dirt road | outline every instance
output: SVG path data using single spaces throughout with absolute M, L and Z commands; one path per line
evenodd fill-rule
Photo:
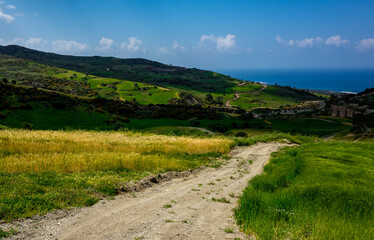
M 260 89 L 256 91 L 242 92 L 236 93 L 234 96 L 234 98 L 227 100 L 225 104 L 226 107 L 234 107 L 229 103 L 232 101 L 239 99 L 241 94 L 250 93 L 257 93 L 262 91 L 267 88 L 267 85 L 262 85 L 264 86 Z
M 23 233 L 17 234 L 11 238 L 16 239 L 91 239 L 205 239 L 248 239 L 249 237 L 240 232 L 233 219 L 233 210 L 236 206 L 237 198 L 247 185 L 249 179 L 263 172 L 263 167 L 269 159 L 271 153 L 290 144 L 280 143 L 260 143 L 250 147 L 238 148 L 230 153 L 231 159 L 226 161 L 218 168 L 207 168 L 186 178 L 181 178 L 159 184 L 144 191 L 133 194 L 124 194 L 117 197 L 113 200 L 102 201 L 92 207 L 79 209 L 65 217 L 56 220 L 42 221 L 34 227 Z

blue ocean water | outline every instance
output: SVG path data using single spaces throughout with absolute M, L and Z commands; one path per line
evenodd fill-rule
M 215 72 L 226 74 L 239 79 L 258 82 L 263 82 L 269 84 L 275 84 L 284 85 L 304 89 L 329 90 L 343 92 L 360 92 L 368 88 L 374 87 L 374 69 L 332 69 L 314 70 L 306 69 L 308 70 L 294 69 L 239 69 L 222 69 Z

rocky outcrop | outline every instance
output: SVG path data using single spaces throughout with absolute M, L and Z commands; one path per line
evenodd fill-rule
M 366 91 L 356 94 L 348 94 L 337 96 L 333 96 L 326 102 L 326 106 L 325 113 L 330 116 L 336 117 L 347 118 L 354 118 L 355 116 L 362 115 L 370 114 L 374 112 L 374 88 L 364 90 Z

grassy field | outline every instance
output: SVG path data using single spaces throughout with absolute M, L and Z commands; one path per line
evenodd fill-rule
M 344 120 L 337 118 L 328 117 L 328 119 L 324 117 L 320 118 L 305 118 L 283 119 L 270 119 L 262 121 L 261 122 L 264 127 L 263 129 L 255 128 L 257 127 L 238 129 L 232 129 L 225 133 L 231 135 L 235 135 L 239 132 L 243 132 L 250 136 L 254 136 L 260 134 L 265 134 L 275 132 L 279 132 L 295 134 L 300 134 L 310 136 L 325 137 L 332 136 L 338 133 L 347 134 L 351 128 L 351 120 L 346 119 Z
M 173 137 L 157 135 L 134 133 L 67 131 L 38 131 L 16 130 L 0 130 L 0 137 L 0 208 L 0 220 L 10 220 L 45 213 L 54 209 L 91 205 L 98 201 L 98 197 L 117 194 L 118 190 L 131 180 L 137 180 L 147 175 L 169 171 L 181 171 L 196 168 L 214 161 L 218 157 L 227 153 L 233 141 L 228 139 L 213 137 L 209 138 Z
M 298 118 L 294 119 L 280 119 L 268 120 L 273 130 L 282 132 L 297 133 L 307 135 L 313 135 L 321 137 L 331 135 L 336 133 L 346 131 L 344 132 L 349 132 L 350 126 L 342 123 L 338 121 L 324 121 L 323 119 L 311 118 Z
M 241 94 L 239 99 L 231 102 L 232 106 L 237 106 L 247 110 L 250 109 L 260 107 L 265 107 L 276 108 L 281 106 L 298 104 L 301 101 L 312 100 L 316 100 L 316 97 L 310 96 L 306 96 L 306 95 L 295 92 L 290 89 L 285 88 L 277 86 L 273 86 L 269 85 L 267 88 L 260 92 L 252 93 Z
M 129 101 L 135 99 L 139 103 L 145 105 L 152 103 L 153 104 L 166 104 L 170 98 L 179 98 L 178 92 L 181 90 L 178 91 L 153 85 L 146 83 L 122 80 L 111 78 L 100 77 L 92 75 L 86 75 L 82 73 L 73 71 L 65 70 L 60 70 L 63 72 L 52 75 L 55 77 L 65 79 L 69 79 L 81 82 L 86 82 L 90 85 L 92 89 L 97 90 L 100 96 L 110 98 L 115 97 L 119 97 L 123 100 L 127 100 Z
M 92 63 L 87 59 L 93 66 L 87 69 L 86 65 L 78 71 L 55 67 L 42 64 L 27 60 L 1 55 L 0 60 L 0 77 L 28 86 L 35 86 L 35 82 L 39 82 L 38 87 L 42 88 L 81 96 L 94 97 L 117 98 L 130 101 L 135 100 L 142 105 L 153 104 L 167 104 L 170 99 L 174 98 L 179 99 L 181 91 L 188 91 L 203 104 L 221 106 L 228 100 L 233 98 L 236 92 L 244 93 L 258 90 L 262 88 L 261 84 L 240 81 L 221 74 L 193 69 L 183 69 L 160 65 L 167 70 L 151 70 L 152 66 L 132 64 L 131 61 L 137 62 L 138 60 L 124 61 L 130 63 L 122 65 L 114 72 L 103 68 L 99 71 L 91 71 L 98 67 L 96 60 L 92 59 Z M 303 94 L 297 94 L 293 91 L 269 85 L 263 92 L 242 94 L 240 99 L 231 103 L 244 109 L 256 107 L 276 107 L 280 105 L 293 105 L 301 101 L 309 100 L 310 96 Z M 211 94 L 215 98 L 215 103 L 205 101 L 207 94 Z M 104 64 L 109 59 L 103 58 L 98 61 Z M 149 61 L 143 60 L 149 64 L 159 64 Z M 55 66 L 62 67 L 66 64 L 58 65 Z M 68 63 L 67 68 L 73 67 Z M 175 69 L 177 72 L 167 71 Z M 76 64 L 82 64 L 79 60 Z M 109 65 L 114 64 L 110 60 Z
M 265 173 L 252 179 L 240 199 L 239 206 L 235 214 L 237 220 L 247 233 L 254 233 L 259 239 L 374 239 L 374 233 L 374 141 L 366 142 L 325 141 L 316 143 L 311 143 L 292 149 L 283 150 L 274 155 L 270 162 L 265 168 Z
M 87 112 L 87 108 L 80 107 L 68 109 L 64 109 L 56 110 L 55 108 L 49 107 L 39 103 L 32 103 L 33 110 L 28 110 L 18 109 L 10 111 L 6 110 L 1 112 L 5 118 L 0 119 L 0 124 L 4 125 L 11 128 L 27 128 L 26 125 L 30 126 L 34 129 L 45 130 L 75 129 L 96 130 L 113 130 L 113 124 L 108 125 L 106 121 L 112 118 L 109 114 L 94 112 L 93 113 Z

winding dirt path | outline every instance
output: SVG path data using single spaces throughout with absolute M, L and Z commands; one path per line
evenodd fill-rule
M 92 240 L 99 239 L 202 239 L 246 239 L 250 237 L 240 232 L 233 219 L 233 210 L 237 205 L 237 198 L 242 192 L 251 178 L 262 173 L 263 167 L 269 160 L 270 154 L 290 144 L 272 142 L 274 143 L 261 143 L 248 147 L 234 149 L 230 154 L 232 158 L 224 161 L 220 168 L 207 168 L 184 179 L 180 178 L 167 182 L 161 183 L 142 192 L 131 194 L 124 194 L 117 197 L 113 200 L 102 201 L 92 207 L 79 209 L 75 212 L 56 220 L 42 221 L 28 231 L 15 235 L 11 239 L 88 239 Z
M 235 93 L 234 98 L 227 100 L 225 104 L 226 107 L 234 107 L 229 103 L 232 101 L 239 99 L 241 94 L 252 93 L 257 93 L 262 91 L 267 88 L 267 85 L 261 85 L 264 86 L 260 89 L 256 91 L 252 91 L 244 92 Z

